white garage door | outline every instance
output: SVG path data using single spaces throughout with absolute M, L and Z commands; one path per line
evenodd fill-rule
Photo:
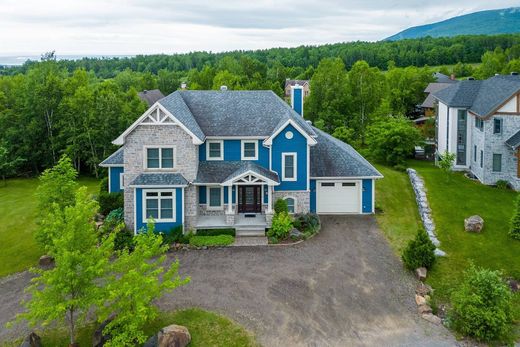
M 331 182 L 317 181 L 317 212 L 323 214 L 360 213 L 361 204 L 360 203 L 360 190 L 361 186 L 360 182 Z

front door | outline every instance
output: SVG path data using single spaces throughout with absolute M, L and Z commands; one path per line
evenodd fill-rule
M 238 185 L 238 213 L 261 213 L 261 185 Z

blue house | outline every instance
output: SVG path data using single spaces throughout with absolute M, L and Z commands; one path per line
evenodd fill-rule
M 303 112 L 303 88 L 297 85 L 291 88 L 292 107 L 271 91 L 229 91 L 223 88 L 219 91 L 177 91 L 161 99 L 154 104 L 113 142 L 122 147 L 100 164 L 109 169 L 109 192 L 124 192 L 126 225 L 136 232 L 145 226 L 148 218 L 153 217 L 156 223 L 156 230 L 167 231 L 176 226 L 183 225 L 185 230 L 208 228 L 234 227 L 238 233 L 261 234 L 271 223 L 274 201 L 285 198 L 291 213 L 346 214 L 370 214 L 374 212 L 374 181 L 382 176 L 375 168 L 350 146 L 315 128 L 301 116 Z

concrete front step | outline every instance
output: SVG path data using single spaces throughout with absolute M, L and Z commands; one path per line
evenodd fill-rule
M 245 237 L 241 236 L 237 236 L 232 246 L 266 246 L 268 245 L 268 241 L 267 237 L 263 236 L 249 236 Z
M 261 236 L 265 236 L 265 229 L 253 228 L 239 228 L 241 229 L 236 229 L 236 236 L 239 237 L 250 237 Z

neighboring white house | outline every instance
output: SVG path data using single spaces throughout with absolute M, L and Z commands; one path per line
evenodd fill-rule
M 437 154 L 441 154 L 447 151 L 456 154 L 454 169 L 471 171 L 482 183 L 491 185 L 500 180 L 508 181 L 516 190 L 520 190 L 520 91 L 520 78 L 517 73 L 509 75 L 497 75 L 486 80 L 479 80 L 469 79 L 452 85 L 433 94 L 437 102 L 436 136 Z

